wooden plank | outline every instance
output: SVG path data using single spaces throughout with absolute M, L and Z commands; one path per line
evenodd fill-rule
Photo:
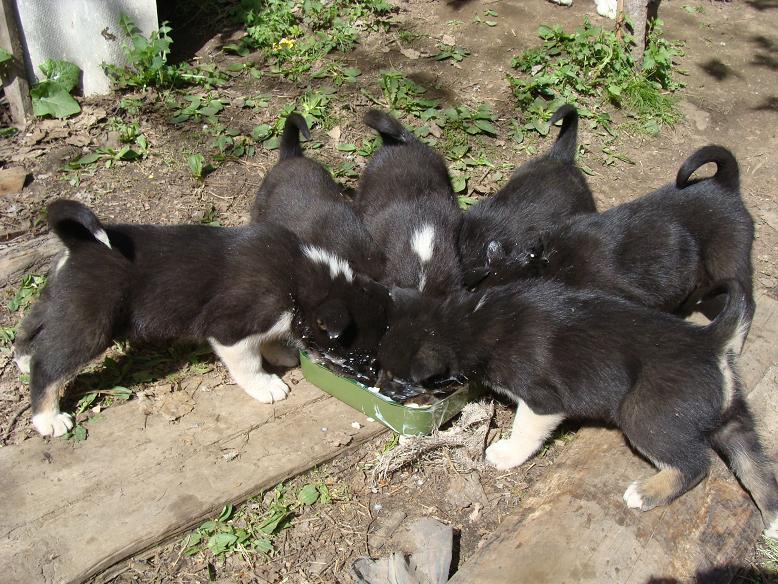
M 18 30 L 15 4 L 13 0 L 2 0 L 2 5 L 0 11 L 0 46 L 13 55 L 13 61 L 8 63 L 3 76 L 4 86 L 4 91 L 9 103 L 12 118 L 15 126 L 21 130 L 27 125 L 27 119 L 31 117 L 33 112 L 29 91 L 29 84 L 26 76 L 24 54 Z
M 135 401 L 106 410 L 102 421 L 91 424 L 88 440 L 75 444 L 61 439 L 46 441 L 37 437 L 17 446 L 0 449 L 0 493 L 0 565 L 4 566 L 2 582 L 79 582 L 215 514 L 227 502 L 237 503 L 373 437 L 386 429 L 304 381 L 298 382 L 287 400 L 271 405 L 257 403 L 236 386 L 195 391 L 196 408 L 172 425 L 161 415 L 146 416 Z M 346 448 L 325 440 L 329 432 L 343 432 L 353 437 Z M 364 426 L 357 431 L 350 426 L 354 420 Z M 233 460 L 223 454 L 239 452 Z
M 23 242 L 0 243 L 0 286 L 6 286 L 13 283 L 26 273 L 37 269 L 40 273 L 46 273 L 51 258 L 63 248 L 61 243 L 53 234 L 43 237 L 39 237 Z
M 684 581 L 700 574 L 705 582 L 729 582 L 736 566 L 751 550 L 763 527 L 758 511 L 749 497 L 722 462 L 716 458 L 709 476 L 697 487 L 668 506 L 643 513 L 626 508 L 622 500 L 622 493 L 633 480 L 649 476 L 656 471 L 629 448 L 620 432 L 607 429 L 587 428 L 581 431 L 544 478 L 525 498 L 520 509 L 504 521 L 481 549 L 463 565 L 450 582 L 462 584 L 479 583 L 531 582 L 535 584 L 594 583 L 642 584 L 652 578 L 679 578 Z M 778 423 L 778 395 L 775 384 L 777 374 L 775 344 L 778 339 L 778 303 L 767 297 L 758 299 L 757 315 L 741 360 L 744 378 L 753 391 L 748 396 L 762 428 L 775 428 Z M 766 433 L 768 448 L 774 450 L 778 444 L 778 435 Z

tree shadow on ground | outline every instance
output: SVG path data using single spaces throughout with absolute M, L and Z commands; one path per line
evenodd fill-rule
M 740 77 L 734 70 L 717 58 L 713 58 L 703 63 L 697 65 L 701 70 L 718 81 L 723 81 L 733 76 Z
M 755 9 L 759 11 L 774 10 L 778 10 L 778 0 L 746 0 L 746 4 Z
M 755 111 L 769 111 L 778 112 L 778 96 L 767 96 L 763 99 L 762 103 L 753 108 L 751 108 Z
M 741 583 L 761 584 L 778 583 L 778 573 L 768 570 L 761 569 L 751 566 L 743 566 L 732 564 L 699 571 L 695 575 L 692 581 L 698 584 L 720 584 Z M 681 580 L 670 577 L 653 577 L 645 584 L 679 584 L 689 580 Z
M 762 35 L 755 35 L 750 40 L 757 47 L 751 64 L 773 70 L 778 71 L 778 42 Z

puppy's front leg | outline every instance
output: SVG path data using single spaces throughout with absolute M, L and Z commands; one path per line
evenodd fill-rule
M 208 339 L 214 351 L 224 363 L 235 381 L 253 398 L 264 403 L 271 403 L 285 399 L 289 392 L 288 386 L 276 375 L 265 372 L 262 366 L 262 358 L 260 350 L 262 335 L 251 335 L 232 345 L 223 345 L 214 338 Z
M 524 400 L 519 400 L 510 438 L 500 440 L 490 446 L 486 450 L 486 460 L 495 467 L 501 470 L 509 469 L 520 465 L 533 455 L 540 447 L 553 430 L 559 425 L 564 418 L 563 414 L 540 415 L 533 412 Z

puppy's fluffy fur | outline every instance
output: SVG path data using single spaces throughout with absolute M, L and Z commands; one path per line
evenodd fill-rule
M 300 144 L 300 133 L 310 139 L 309 129 L 303 117 L 293 112 L 287 118 L 281 140 L 279 162 L 266 176 L 258 192 L 251 213 L 252 221 L 272 221 L 290 229 L 307 245 L 303 253 L 310 259 L 332 266 L 333 280 L 339 280 L 340 285 L 329 289 L 330 294 L 326 297 L 312 287 L 301 287 L 301 294 L 320 296 L 312 301 L 318 308 L 308 314 L 310 321 L 306 323 L 306 341 L 318 349 L 353 362 L 355 367 L 368 367 L 375 358 L 378 343 L 386 328 L 386 309 L 388 302 L 388 291 L 374 282 L 384 278 L 385 257 L 326 169 L 320 164 L 304 156 Z
M 373 237 L 387 256 L 385 283 L 403 288 L 412 288 L 427 295 L 441 295 L 454 288 L 461 287 L 461 273 L 456 240 L 461 217 L 445 163 L 439 155 L 420 141 L 397 120 L 385 112 L 370 110 L 365 117 L 365 123 L 382 135 L 383 144 L 371 159 L 361 177 L 355 200 L 355 206 Z
M 665 186 L 643 197 L 600 213 L 577 216 L 543 237 L 529 273 L 559 280 L 570 286 L 597 288 L 660 310 L 686 315 L 693 311 L 701 300 L 710 301 L 717 283 L 726 279 L 736 279 L 745 291 L 747 300 L 746 320 L 750 322 L 753 312 L 751 250 L 754 231 L 753 222 L 740 197 L 738 165 L 733 155 L 723 147 L 712 145 L 700 149 L 687 159 L 679 170 L 675 184 Z M 714 176 L 694 181 L 689 178 L 699 168 L 710 161 L 718 166 Z M 712 316 L 719 305 L 703 311 Z
M 554 144 L 548 153 L 524 164 L 516 170 L 508 183 L 496 193 L 473 206 L 465 214 L 459 238 L 459 245 L 465 284 L 468 288 L 492 286 L 515 280 L 520 270 L 530 261 L 540 235 L 578 213 L 596 213 L 596 206 L 584 175 L 575 165 L 577 138 L 578 114 L 572 105 L 563 105 L 551 116 L 551 125 L 562 119 L 562 126 Z
M 238 383 L 254 398 L 268 403 L 285 398 L 289 390 L 279 377 L 264 372 L 260 348 L 275 363 L 286 366 L 291 356 L 273 345 L 274 341 L 304 336 L 304 330 L 293 331 L 296 322 L 309 320 L 307 315 L 317 310 L 319 298 L 343 283 L 332 275 L 330 262 L 311 260 L 295 235 L 283 227 L 266 223 L 237 228 L 195 226 L 103 225 L 89 209 L 74 201 L 58 200 L 48 206 L 49 225 L 66 246 L 66 251 L 55 263 L 42 296 L 23 321 L 14 344 L 17 363 L 31 374 L 33 424 L 42 435 L 62 435 L 73 426 L 69 416 L 59 411 L 58 394 L 68 380 L 118 338 L 152 341 L 182 340 L 209 341 Z
M 518 401 L 518 409 L 511 437 L 491 445 L 486 458 L 501 469 L 517 466 L 529 458 L 564 417 L 604 420 L 618 426 L 636 448 L 659 468 L 657 475 L 631 484 L 624 495 L 626 505 L 646 510 L 672 500 L 694 486 L 708 472 L 710 447 L 720 451 L 756 501 L 768 528 L 778 531 L 778 490 L 771 462 L 763 453 L 735 369 L 735 359 L 747 327 L 749 297 L 736 280 L 727 281 L 728 303 L 714 322 L 703 328 L 674 317 L 600 292 L 570 289 L 557 282 L 529 280 L 510 286 L 492 288 L 482 294 L 456 293 L 440 304 L 421 297 L 393 296 L 400 316 L 394 317 L 380 348 L 379 361 L 397 378 L 420 382 L 431 376 L 465 374 Z

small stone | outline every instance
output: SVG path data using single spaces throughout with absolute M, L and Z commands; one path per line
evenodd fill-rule
M 13 194 L 21 192 L 29 174 L 25 168 L 21 167 L 13 167 L 0 170 L 0 196 L 4 195 Z

